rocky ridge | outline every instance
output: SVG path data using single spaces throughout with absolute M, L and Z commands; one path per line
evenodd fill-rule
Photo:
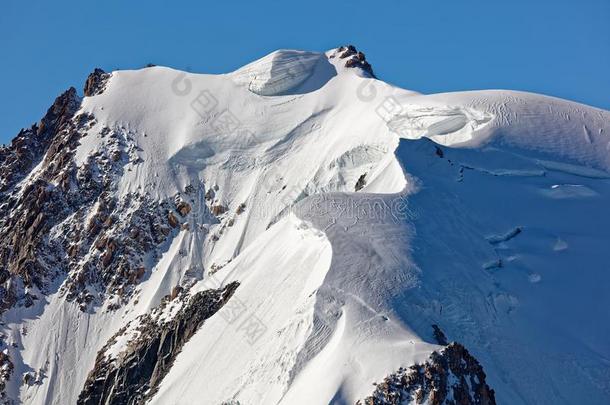
M 86 381 L 77 404 L 141 404 L 154 395 L 160 382 L 171 367 L 182 346 L 192 337 L 208 318 L 215 314 L 231 297 L 240 284 L 234 281 L 222 288 L 202 291 L 191 296 L 185 291 L 178 288 L 169 296 L 165 297 L 160 306 L 150 313 L 142 316 L 123 328 L 100 350 L 94 367 Z M 109 354 L 118 339 L 126 334 L 131 337 L 117 355 Z M 174 316 L 168 321 L 164 321 L 163 315 L 168 306 L 177 306 Z
M 188 190 L 170 199 L 158 201 L 143 192 L 117 197 L 117 184 L 123 172 L 139 164 L 138 149 L 133 140 L 133 134 L 123 128 L 98 128 L 94 115 L 79 112 L 81 99 L 73 87 L 58 97 L 39 123 L 21 131 L 9 145 L 0 148 L 0 301 L 0 314 L 14 307 L 30 307 L 38 300 L 52 293 L 55 287 L 69 301 L 77 302 L 84 312 L 109 300 L 108 310 L 116 309 L 128 300 L 153 263 L 157 262 L 160 246 L 178 233 L 191 209 L 188 201 Z M 13 371 L 12 351 L 3 338 L 0 342 L 0 396 L 6 397 L 4 388 Z M 86 136 L 99 136 L 103 139 L 98 149 L 94 151 L 80 165 L 75 158 L 76 149 Z M 88 78 L 85 87 L 85 95 L 101 94 L 110 75 L 97 68 Z
M 486 375 L 478 361 L 459 343 L 454 342 L 439 351 L 433 352 L 425 363 L 413 365 L 406 369 L 402 368 L 385 378 L 381 383 L 377 384 L 374 393 L 362 401 L 358 401 L 357 405 L 396 405 L 409 403 L 418 404 L 443 405 L 496 405 L 494 390 L 490 388 L 486 382 Z
M 372 67 L 366 59 L 365 53 L 358 51 L 354 45 L 340 46 L 330 57 L 333 58 L 337 57 L 340 59 L 346 59 L 344 66 L 348 68 L 359 68 L 370 75 L 371 77 L 375 78 Z

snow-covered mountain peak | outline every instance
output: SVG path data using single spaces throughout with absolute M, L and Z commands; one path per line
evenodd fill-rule
M 280 49 L 231 73 L 216 75 L 187 73 L 164 67 L 107 73 L 98 69 L 89 76 L 82 100 L 73 89 L 58 98 L 39 125 L 22 131 L 11 145 L 0 149 L 0 296 L 3 308 L 0 347 L 0 390 L 4 402 L 42 403 L 184 403 L 301 404 L 386 403 L 399 400 L 435 403 L 534 403 L 607 402 L 610 381 L 607 312 L 609 218 L 606 213 L 610 189 L 610 112 L 575 103 L 530 93 L 494 90 L 424 95 L 390 85 L 376 78 L 364 55 L 351 45 L 321 53 Z

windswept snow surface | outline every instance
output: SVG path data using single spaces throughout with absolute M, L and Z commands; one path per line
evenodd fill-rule
M 97 125 L 83 141 L 75 158 L 82 162 L 103 143 L 102 127 L 121 128 L 128 135 L 139 163 L 129 163 L 122 175 L 120 193 L 142 192 L 161 200 L 197 183 L 214 192 L 213 202 L 228 209 L 210 225 L 204 194 L 198 192 L 189 224 L 167 246 L 136 300 L 118 310 L 83 313 L 56 294 L 32 308 L 12 310 L 6 316 L 9 333 L 22 349 L 17 371 L 47 369 L 42 384 L 19 387 L 19 376 L 9 392 L 29 404 L 74 403 L 99 350 L 114 333 L 132 319 L 156 306 L 163 296 L 195 274 L 194 292 L 235 280 L 241 283 L 233 298 L 198 331 L 184 347 L 151 404 L 218 404 L 228 400 L 246 404 L 350 404 L 369 395 L 378 381 L 399 368 L 423 361 L 436 348 L 431 325 L 438 324 L 450 340 L 462 342 L 483 366 L 500 404 L 573 403 L 601 404 L 610 402 L 610 214 L 610 112 L 536 94 L 507 91 L 480 91 L 424 95 L 397 88 L 365 75 L 328 53 L 279 51 L 227 75 L 190 74 L 163 67 L 114 72 L 103 94 L 84 98 L 82 110 L 97 117 Z M 21 321 L 27 323 L 27 335 L 19 330 Z

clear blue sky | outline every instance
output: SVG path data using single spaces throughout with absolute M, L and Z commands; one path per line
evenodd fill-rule
M 470 89 L 501 88 L 539 92 L 610 109 L 610 0 L 473 0 L 401 1 L 397 0 L 341 1 L 337 0 L 279 1 L 140 1 L 73 1 L 3 0 L 0 5 L 0 142 L 8 142 L 20 129 L 38 120 L 58 94 L 73 84 L 80 92 L 86 76 L 95 67 L 111 70 L 143 67 L 148 62 L 203 73 L 228 72 L 277 48 L 324 50 L 351 42 L 365 52 L 379 78 L 407 88 L 427 93 Z

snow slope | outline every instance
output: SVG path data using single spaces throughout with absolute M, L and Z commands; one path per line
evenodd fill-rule
M 5 332 L 16 345 L 15 376 L 30 370 L 45 370 L 41 383 L 30 386 L 12 378 L 8 393 L 30 404 L 74 403 L 103 345 L 126 323 L 152 310 L 177 284 L 195 292 L 236 280 L 241 283 L 233 298 L 186 343 L 151 403 L 318 404 L 352 404 L 373 392 L 373 384 L 401 367 L 424 361 L 438 346 L 430 325 L 438 323 L 449 339 L 463 343 L 483 365 L 499 403 L 607 403 L 610 399 L 610 267 L 610 217 L 606 212 L 610 195 L 610 112 L 575 103 L 530 93 L 495 90 L 423 95 L 391 86 L 345 63 L 337 50 L 320 53 L 280 50 L 227 75 L 190 74 L 163 67 L 113 72 L 102 94 L 83 98 L 81 109 L 97 119 L 74 156 L 79 165 L 104 145 L 104 127 L 124 132 L 131 154 L 119 181 L 118 197 L 138 192 L 156 200 L 171 198 L 193 185 L 197 190 L 184 226 L 166 245 L 161 259 L 149 264 L 150 276 L 138 284 L 138 293 L 120 309 L 108 310 L 109 301 L 86 313 L 56 292 L 32 307 L 11 309 L 3 317 Z

